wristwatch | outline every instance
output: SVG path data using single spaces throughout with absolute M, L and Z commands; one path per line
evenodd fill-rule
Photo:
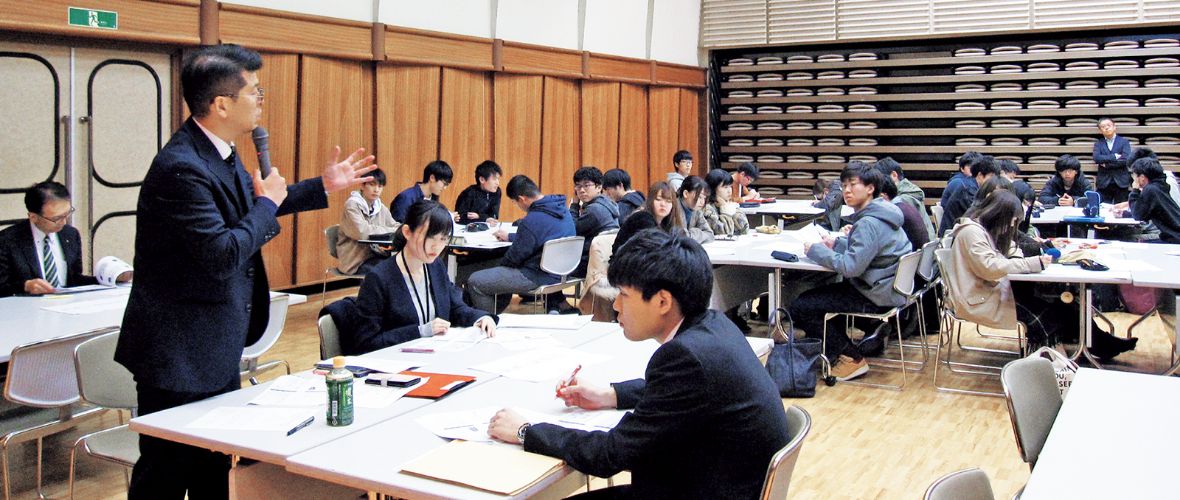
M 532 424 L 526 422 L 519 427 L 517 433 L 517 437 L 519 442 L 523 445 L 527 431 Z

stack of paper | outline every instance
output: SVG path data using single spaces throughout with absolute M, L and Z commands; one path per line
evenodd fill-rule
M 532 350 L 511 356 L 476 365 L 473 369 L 496 374 L 510 378 L 534 382 L 557 380 L 568 376 L 578 365 L 590 365 L 605 361 L 610 358 L 605 355 L 585 352 L 567 348 L 552 347 Z
M 532 315 L 510 314 L 500 314 L 498 328 L 540 328 L 552 330 L 579 330 L 591 322 L 594 316 L 588 315 Z
M 558 459 L 526 452 L 518 448 L 463 441 L 453 441 L 418 458 L 404 467 L 402 472 L 447 482 L 460 484 L 504 495 L 517 495 L 564 466 L 564 462 Z

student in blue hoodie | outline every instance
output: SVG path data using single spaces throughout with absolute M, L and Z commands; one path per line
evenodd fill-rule
M 911 245 L 901 228 L 904 218 L 900 208 L 879 197 L 886 178 L 881 171 L 871 166 L 849 166 L 841 174 L 844 202 L 854 209 L 852 228 L 848 235 L 833 239 L 825 237 L 821 243 L 804 243 L 806 256 L 818 264 L 833 270 L 842 277 L 843 281 L 809 290 L 800 295 L 789 307 L 795 326 L 804 330 L 809 338 L 822 338 L 824 330 L 824 314 L 832 311 L 879 312 L 904 304 L 905 296 L 894 291 L 892 287 L 900 258 L 911 251 Z M 839 380 L 848 380 L 866 374 L 869 368 L 863 356 L 845 333 L 845 319 L 841 317 L 828 322 L 825 356 L 833 361 L 832 374 Z M 874 334 L 883 339 L 888 333 L 888 327 L 878 327 Z
M 632 188 L 630 175 L 624 170 L 615 168 L 603 173 L 603 192 L 617 204 L 619 213 L 619 220 L 620 226 L 632 212 L 644 206 L 646 200 L 643 194 Z
M 604 231 L 619 228 L 619 212 L 616 203 L 603 193 L 603 175 L 600 170 L 592 166 L 583 166 L 576 171 L 573 177 L 576 200 L 570 204 L 570 212 L 575 221 L 576 234 L 585 238 L 581 261 L 572 274 L 576 277 L 585 277 L 592 240 Z
M 508 306 L 512 294 L 525 293 L 539 286 L 557 282 L 560 277 L 541 271 L 540 262 L 544 244 L 551 240 L 575 235 L 575 223 L 565 203 L 565 195 L 542 195 L 536 183 L 526 176 L 518 174 L 507 183 L 506 192 L 509 199 L 527 214 L 518 223 L 516 232 L 512 235 L 501 229 L 494 233 L 499 240 L 513 242 L 498 266 L 473 273 L 467 283 L 472 305 L 478 309 L 498 314 Z M 559 293 L 549 298 L 550 309 L 555 309 L 562 300 Z M 497 295 L 504 296 L 497 302 Z

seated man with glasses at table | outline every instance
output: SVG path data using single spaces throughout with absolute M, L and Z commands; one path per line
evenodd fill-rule
M 650 228 L 637 234 L 614 255 L 608 272 L 610 282 L 621 289 L 614 303 L 625 338 L 637 342 L 653 339 L 660 343 L 647 365 L 644 378 L 600 386 L 575 378 L 556 389 L 566 405 L 589 409 L 631 409 L 611 431 L 580 431 L 548 423 L 530 423 L 513 409 L 500 410 L 489 423 L 489 434 L 497 440 L 522 444 L 525 451 L 556 457 L 583 473 L 608 478 L 624 470 L 631 471 L 631 484 L 592 491 L 582 498 L 696 498 L 757 499 L 771 457 L 789 441 L 786 418 L 778 389 L 740 332 L 722 313 L 707 308 L 713 283 L 712 267 L 703 248 L 691 238 Z
M 603 174 L 598 168 L 591 166 L 583 166 L 574 173 L 573 179 L 576 200 L 570 204 L 570 212 L 575 222 L 576 234 L 585 238 L 581 260 L 578 266 L 571 274 L 576 277 L 585 277 L 592 240 L 604 231 L 619 228 L 619 212 L 617 204 L 609 197 L 603 194 Z
M 22 294 L 39 295 L 52 293 L 58 288 L 96 284 L 96 278 L 82 274 L 82 259 L 80 235 L 77 229 L 66 223 L 75 210 L 71 202 L 70 194 L 64 185 L 49 180 L 32 186 L 25 191 L 24 200 L 29 219 L 28 224 L 18 223 L 0 232 L 0 297 Z M 130 281 L 133 273 L 127 271 L 116 277 L 119 283 Z

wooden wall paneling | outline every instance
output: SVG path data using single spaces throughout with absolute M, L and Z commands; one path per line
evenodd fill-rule
M 450 164 L 454 172 L 452 185 L 439 200 L 452 209 L 459 192 L 468 185 L 477 164 L 493 156 L 492 101 L 492 73 L 446 68 L 442 68 L 441 119 L 438 141 L 439 147 L 439 158 Z
M 222 3 L 219 18 L 219 30 L 222 43 L 236 43 L 256 49 L 326 56 L 349 59 L 373 59 L 372 36 L 373 25 L 369 23 Z
M 494 159 L 504 170 L 501 180 L 502 191 L 506 188 L 508 180 L 522 173 L 537 182 L 541 175 L 542 106 L 543 102 L 544 77 L 529 75 L 515 75 L 499 73 L 494 76 Z M 509 201 L 505 192 L 501 202 L 501 218 L 505 220 L 517 220 L 525 214 Z M 475 175 L 469 174 L 463 179 L 455 182 L 461 186 L 473 181 Z
M 400 191 L 421 180 L 421 173 L 426 164 L 438 158 L 439 116 L 441 93 L 441 68 L 436 66 L 396 66 L 383 64 L 377 66 L 376 73 L 376 119 L 377 163 L 387 176 L 387 185 L 381 196 L 387 206 Z
M 33 2 L 20 0 L 0 0 L 0 30 L 4 30 L 129 41 L 192 45 L 200 43 L 199 20 L 200 0 L 143 1 L 139 0 L 106 0 L 102 2 L 77 2 L 70 0 L 42 0 Z M 107 29 L 69 26 L 68 21 L 68 7 L 91 8 L 118 13 L 117 29 Z
M 308 56 L 303 56 L 301 65 L 298 146 L 298 176 L 288 176 L 290 180 L 317 177 L 330 160 L 333 147 L 339 145 L 342 150 L 342 157 L 360 147 L 372 152 L 374 79 L 370 63 Z M 328 209 L 299 213 L 296 217 L 296 284 L 307 284 L 322 280 L 325 268 L 337 264 L 327 253 L 323 233 L 324 229 L 339 222 L 344 201 L 349 196 L 351 188 L 330 195 L 330 205 Z
M 620 84 L 612 82 L 603 82 L 583 81 L 581 88 L 581 147 L 583 164 L 596 166 L 605 171 L 619 166 L 618 156 L 619 144 L 619 126 Z
M 650 121 L 648 130 L 650 175 L 652 179 L 664 178 L 671 169 L 671 160 L 675 152 L 681 148 L 679 141 L 679 112 L 680 98 L 679 89 L 670 87 L 650 87 L 648 107 Z M 694 167 L 692 175 L 701 175 L 701 167 Z
M 701 114 L 701 98 L 702 92 L 694 89 L 679 88 L 678 144 L 677 149 L 685 149 L 693 155 L 694 161 L 694 173 L 701 176 L 707 175 L 708 163 L 700 144 Z
M 652 182 L 664 179 L 670 166 L 670 158 L 651 165 L 648 154 L 648 89 L 643 86 L 628 84 L 620 84 L 618 148 L 618 167 L 627 170 L 631 176 L 633 188 L 645 193 Z
M 299 75 L 299 56 L 291 54 L 268 54 L 263 54 L 263 67 L 259 72 L 259 83 L 266 91 L 260 124 L 268 130 L 271 163 L 276 170 L 291 183 L 297 179 L 296 162 L 296 145 Z M 295 229 L 295 218 L 291 216 L 279 217 L 281 233 L 265 245 L 262 250 L 270 286 L 274 288 L 294 285 Z M 257 167 L 257 153 L 249 133 L 234 140 L 238 151 L 247 169 L 252 173 Z
M 571 78 L 583 78 L 582 52 L 572 50 L 503 41 L 501 44 L 500 55 L 501 70 L 505 72 L 535 74 Z
M 544 194 L 565 194 L 569 200 L 573 200 L 573 174 L 582 164 L 580 149 L 581 123 L 579 82 L 555 77 L 545 77 L 543 107 L 542 146 L 542 160 L 539 184 Z
M 631 58 L 602 54 L 590 53 L 588 60 L 588 78 L 596 80 L 608 80 L 644 84 L 651 83 L 651 66 L 648 60 Z
M 477 70 L 494 70 L 492 58 L 494 40 L 490 39 L 399 27 L 387 26 L 385 30 L 385 40 L 386 60 L 412 64 L 445 65 L 449 67 Z
M 654 67 L 655 79 L 654 83 L 662 85 L 673 85 L 690 87 L 695 88 L 705 88 L 706 84 L 706 69 L 698 67 L 659 62 L 655 62 Z

